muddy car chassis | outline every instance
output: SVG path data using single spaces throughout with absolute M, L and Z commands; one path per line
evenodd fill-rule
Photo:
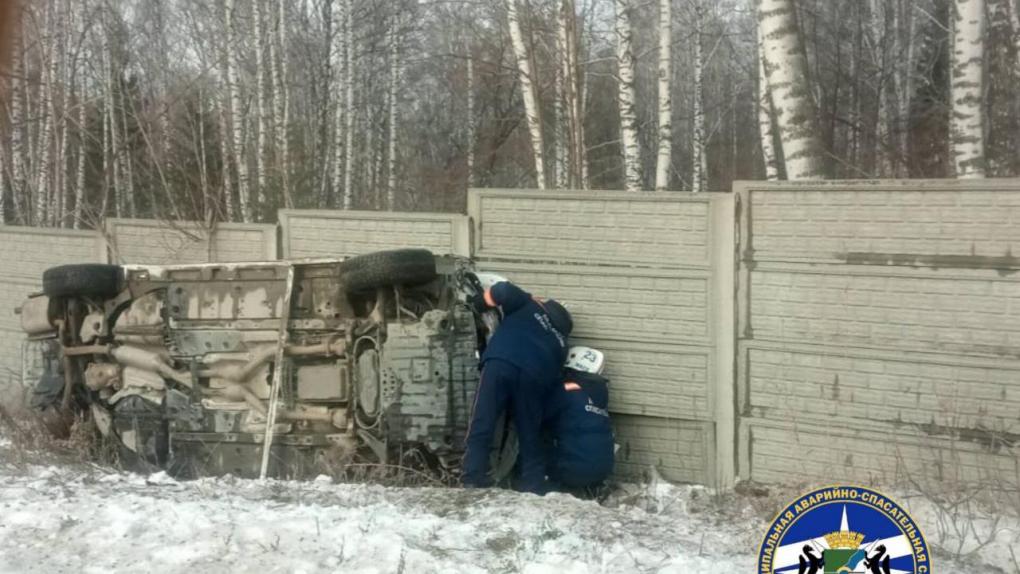
M 404 249 L 341 259 L 251 263 L 160 266 L 66 265 L 45 271 L 42 291 L 21 306 L 22 324 L 30 339 L 49 341 L 54 353 L 35 391 L 35 402 L 58 428 L 73 416 L 89 418 L 135 462 L 167 469 L 177 476 L 231 473 L 242 476 L 300 477 L 332 472 L 360 459 L 384 465 L 421 467 L 456 475 L 478 376 L 478 358 L 496 317 L 476 314 L 464 301 L 480 287 L 469 259 L 435 256 L 426 250 Z M 505 474 L 507 461 L 495 467 Z

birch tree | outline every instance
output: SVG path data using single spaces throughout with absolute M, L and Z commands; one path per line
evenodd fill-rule
M 264 0 L 252 0 L 253 10 L 253 37 L 255 49 L 255 95 L 257 128 L 255 158 L 256 170 L 256 220 L 261 220 L 261 213 L 266 205 L 267 165 L 268 123 L 268 95 L 265 88 L 265 38 L 263 33 L 264 21 Z
M 342 0 L 344 8 L 344 25 L 343 30 L 344 42 L 343 46 L 344 50 L 344 101 L 346 122 L 345 124 L 344 161 L 343 209 L 348 210 L 352 208 L 353 200 L 352 177 L 354 157 L 354 134 L 355 120 L 354 97 L 354 81 L 355 75 L 354 64 L 355 46 L 353 19 L 353 0 Z
M 982 178 L 985 174 L 984 124 L 983 100 L 984 80 L 983 74 L 984 58 L 985 0 L 954 0 L 955 11 L 953 23 L 953 61 L 951 139 L 956 177 L 961 178 Z
M 691 166 L 692 164 L 691 191 L 695 193 L 704 191 L 707 168 L 707 157 L 704 106 L 703 79 L 705 62 L 703 57 L 702 38 L 702 8 L 698 0 L 693 0 L 692 4 L 693 18 L 693 27 L 691 40 L 693 45 L 693 71 L 692 94 L 693 105 L 692 118 L 693 128 Z
M 787 177 L 792 180 L 816 178 L 824 178 L 823 148 L 818 138 L 817 124 L 807 74 L 807 64 L 800 38 L 796 14 L 792 0 L 760 0 L 759 11 L 759 22 L 763 36 L 764 60 L 766 76 L 782 147 L 782 155 Z
M 774 140 L 771 97 L 769 93 L 763 49 L 763 36 L 760 26 L 757 26 L 757 43 L 758 51 L 756 59 L 756 67 L 758 74 L 758 95 L 756 109 L 756 116 L 758 120 L 758 133 L 765 171 L 766 180 L 773 181 L 779 179 L 778 168 L 778 163 L 774 146 Z
M 624 186 L 627 191 L 635 192 L 641 190 L 640 157 L 640 149 L 637 134 L 637 116 L 635 108 L 634 57 L 632 42 L 632 29 L 630 13 L 631 8 L 630 0 L 615 0 L 615 26 L 618 85 L 618 94 L 621 148 L 623 153 Z
M 397 169 L 397 146 L 399 111 L 399 93 L 401 85 L 402 67 L 400 43 L 401 39 L 402 11 L 397 5 L 391 18 L 389 36 L 389 56 L 390 62 L 388 100 L 388 139 L 387 162 L 386 209 L 393 211 L 396 205 Z
M 237 173 L 239 206 L 242 222 L 252 222 L 249 186 L 249 169 L 245 151 L 245 121 L 241 110 L 242 106 L 241 88 L 238 81 L 237 72 L 238 60 L 235 29 L 235 0 L 224 0 L 224 24 L 225 30 L 224 57 L 226 76 L 226 83 L 230 104 L 230 121 L 232 131 L 231 152 Z
M 659 0 L 659 25 L 658 106 L 658 151 L 656 163 L 656 169 L 655 190 L 663 191 L 669 188 L 670 170 L 672 154 L 672 105 L 670 81 L 672 77 L 671 67 L 672 63 L 672 0 Z
M 546 188 L 543 132 L 541 116 L 531 62 L 523 36 L 518 11 L 517 0 L 506 0 L 506 10 L 509 32 L 517 65 L 519 79 L 530 138 L 536 178 L 536 187 L 541 190 Z
M 271 79 L 273 90 L 273 129 L 276 141 L 277 170 L 281 181 L 281 188 L 285 207 L 294 208 L 294 199 L 290 187 L 289 160 L 290 152 L 289 139 L 290 111 L 288 74 L 289 64 L 287 33 L 288 29 L 287 10 L 288 0 L 277 0 L 276 21 L 271 33 L 270 45 Z

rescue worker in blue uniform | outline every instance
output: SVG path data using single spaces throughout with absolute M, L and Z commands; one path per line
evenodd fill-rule
M 482 371 L 467 435 L 462 480 L 466 487 L 488 487 L 493 485 L 489 475 L 490 455 L 496 425 L 501 415 L 509 409 L 518 434 L 519 448 L 517 489 L 526 492 L 541 493 L 545 491 L 545 461 L 540 436 L 544 401 L 561 381 L 561 369 L 566 357 L 572 320 L 566 309 L 554 300 L 539 300 L 510 282 L 502 281 L 476 296 L 472 302 L 479 311 L 498 307 L 502 310 L 503 319 L 489 341 L 482 358 Z
M 608 411 L 608 380 L 599 374 L 580 371 L 568 368 L 564 372 L 563 384 L 554 391 L 546 404 L 544 420 L 546 429 L 552 440 L 547 468 L 552 489 L 576 493 L 583 495 L 603 483 L 613 471 L 615 443 Z

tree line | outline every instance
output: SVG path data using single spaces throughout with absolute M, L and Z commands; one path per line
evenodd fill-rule
M 727 190 L 734 179 L 1011 176 L 1020 169 L 1020 21 L 1015 0 L 137 0 L 34 0 L 21 3 L 4 73 L 0 137 L 0 223 L 91 228 L 110 216 L 225 221 L 268 221 L 280 207 L 461 211 L 469 186 L 684 191 Z

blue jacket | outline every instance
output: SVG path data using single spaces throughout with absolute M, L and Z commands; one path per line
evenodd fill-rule
M 614 439 L 608 411 L 608 392 L 607 379 L 599 375 L 580 372 L 568 369 L 564 376 L 564 383 L 551 394 L 545 410 L 545 423 L 553 438 L 554 445 L 549 466 L 549 472 L 554 481 L 569 487 L 584 487 L 594 485 L 606 479 L 612 473 L 614 458 Z
M 482 362 L 497 359 L 509 362 L 536 379 L 538 383 L 552 385 L 557 381 L 568 350 L 567 335 L 557 329 L 541 304 L 526 292 L 509 282 L 500 282 L 491 287 L 485 294 L 487 304 L 491 307 L 500 307 L 503 312 L 503 319 L 490 340 L 482 357 Z

